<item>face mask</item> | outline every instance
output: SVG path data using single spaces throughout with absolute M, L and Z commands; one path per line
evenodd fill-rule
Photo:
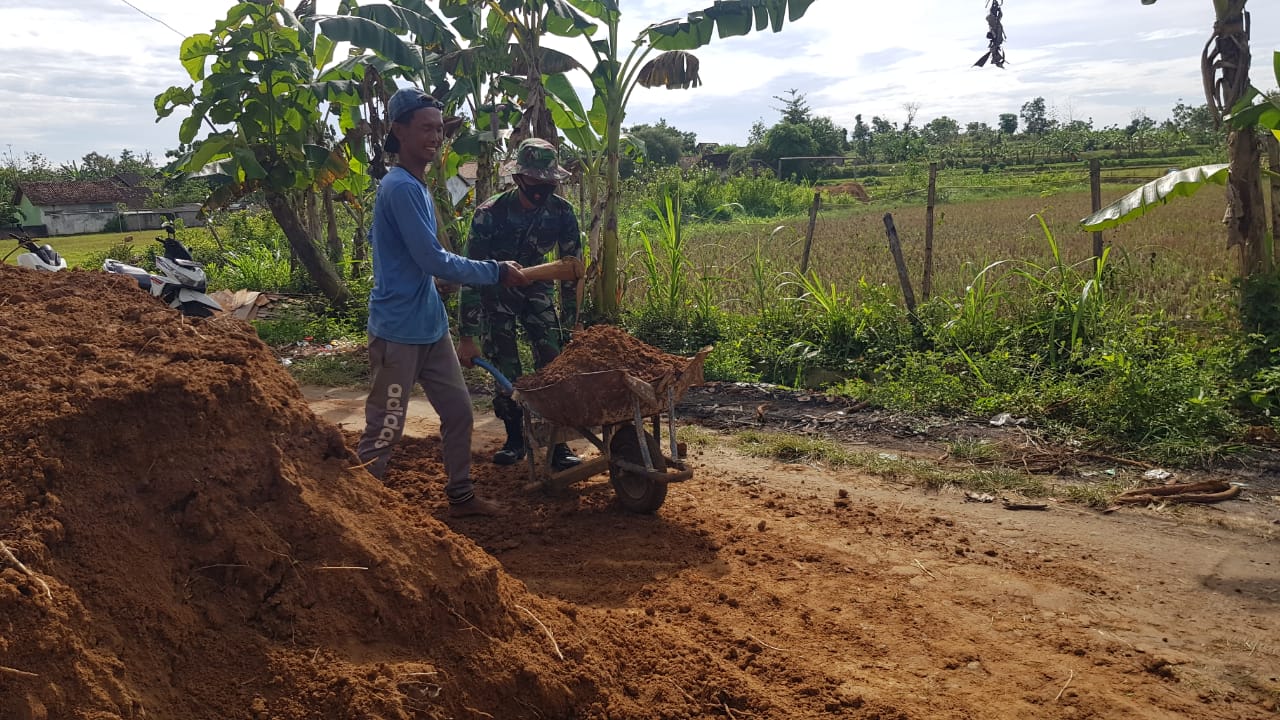
M 522 192 L 529 201 L 535 205 L 540 206 L 545 205 L 551 196 L 555 193 L 556 187 L 554 183 L 530 183 L 522 185 Z

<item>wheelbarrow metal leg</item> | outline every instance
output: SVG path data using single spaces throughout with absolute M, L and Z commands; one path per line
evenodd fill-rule
M 531 414 L 527 409 L 522 414 L 523 417 L 524 435 L 527 452 L 530 482 L 534 483 L 538 482 L 536 462 L 537 442 L 533 432 Z
M 639 400 L 634 400 L 634 430 L 636 435 L 639 448 L 645 467 L 649 472 L 653 472 L 655 469 L 649 450 L 645 435 L 644 420 Z
M 670 450 L 670 457 L 676 461 L 680 460 L 678 450 L 678 444 L 676 434 L 675 399 L 674 388 L 668 388 L 667 393 L 668 415 L 668 430 Z
M 608 435 L 603 441 L 595 435 L 591 429 L 587 428 L 576 428 L 577 433 L 587 440 L 603 454 L 607 454 Z

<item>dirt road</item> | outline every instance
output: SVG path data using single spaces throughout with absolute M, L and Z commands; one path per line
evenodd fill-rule
M 727 439 L 691 449 L 695 480 L 674 487 L 656 517 L 626 515 L 617 508 L 608 484 L 597 479 L 556 498 L 531 488 L 522 470 L 497 469 L 482 461 L 498 445 L 497 426 L 481 416 L 477 432 L 477 482 L 511 509 L 501 520 L 448 521 L 536 594 L 576 606 L 603 609 L 641 636 L 651 628 L 685 634 L 712 656 L 736 665 L 765 705 L 701 686 L 696 657 L 669 667 L 670 688 L 634 688 L 634 693 L 677 693 L 706 698 L 706 717 L 1059 718 L 1274 718 L 1280 696 L 1280 529 L 1269 521 L 1276 499 L 1167 512 L 1128 508 L 1106 515 L 1075 505 L 1053 502 L 1046 512 L 1011 512 L 995 504 L 968 504 L 957 490 L 929 493 L 851 472 L 757 460 L 733 452 Z M 388 482 L 425 513 L 444 519 L 434 421 L 425 402 L 417 402 Z M 314 389 L 305 392 L 315 412 L 351 433 L 361 426 L 361 393 Z

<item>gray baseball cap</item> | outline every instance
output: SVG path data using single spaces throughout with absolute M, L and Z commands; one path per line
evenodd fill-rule
M 423 108 L 431 108 L 443 110 L 444 104 L 428 94 L 416 88 L 403 88 L 394 93 L 388 103 L 387 118 L 394 122 L 403 122 L 414 112 Z M 395 153 L 399 151 L 399 140 L 389 130 L 382 147 L 388 152 Z

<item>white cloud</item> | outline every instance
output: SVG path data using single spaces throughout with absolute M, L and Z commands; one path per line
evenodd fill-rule
M 919 103 L 919 123 L 944 114 L 961 121 L 993 122 L 1001 112 L 1017 112 L 1024 102 L 1042 95 L 1050 106 L 1100 125 L 1126 123 L 1137 108 L 1162 119 L 1180 97 L 1194 103 L 1200 99 L 1199 56 L 1212 24 L 1212 6 L 1203 0 L 1166 0 L 1146 8 L 1136 0 L 1022 0 L 1004 5 L 1009 65 L 1004 69 L 970 67 L 986 49 L 984 3 L 949 0 L 817 0 L 804 18 L 775 35 L 767 32 L 717 41 L 698 51 L 705 86 L 690 91 L 636 90 L 626 123 L 655 122 L 660 116 L 707 139 L 741 143 L 754 120 L 775 121 L 776 97 L 792 87 L 805 94 L 812 109 L 850 127 L 856 114 L 902 120 L 904 103 Z M 90 151 L 148 150 L 157 155 L 176 145 L 177 119 L 155 122 L 152 98 L 170 85 L 190 82 L 176 59 L 181 37 L 118 0 L 42 0 L 38 7 L 20 0 L 0 0 L 0 26 L 11 28 L 0 48 L 0 92 L 6 99 L 0 137 L 16 153 L 41 152 L 58 161 L 75 159 Z M 129 0 L 134 6 L 186 34 L 208 31 L 230 6 L 230 0 Z M 1251 2 L 1256 85 L 1273 87 L 1271 52 L 1280 47 L 1280 2 Z M 634 38 L 647 23 L 671 19 L 710 5 L 713 0 L 622 0 L 624 41 Z M 583 40 L 552 43 L 586 60 Z M 319 0 L 321 11 L 333 11 L 338 0 Z
M 1154 42 L 1179 39 L 1189 37 L 1200 37 L 1205 38 L 1209 35 L 1204 29 L 1184 28 L 1172 28 L 1143 33 L 1138 36 L 1139 40 L 1145 42 Z

